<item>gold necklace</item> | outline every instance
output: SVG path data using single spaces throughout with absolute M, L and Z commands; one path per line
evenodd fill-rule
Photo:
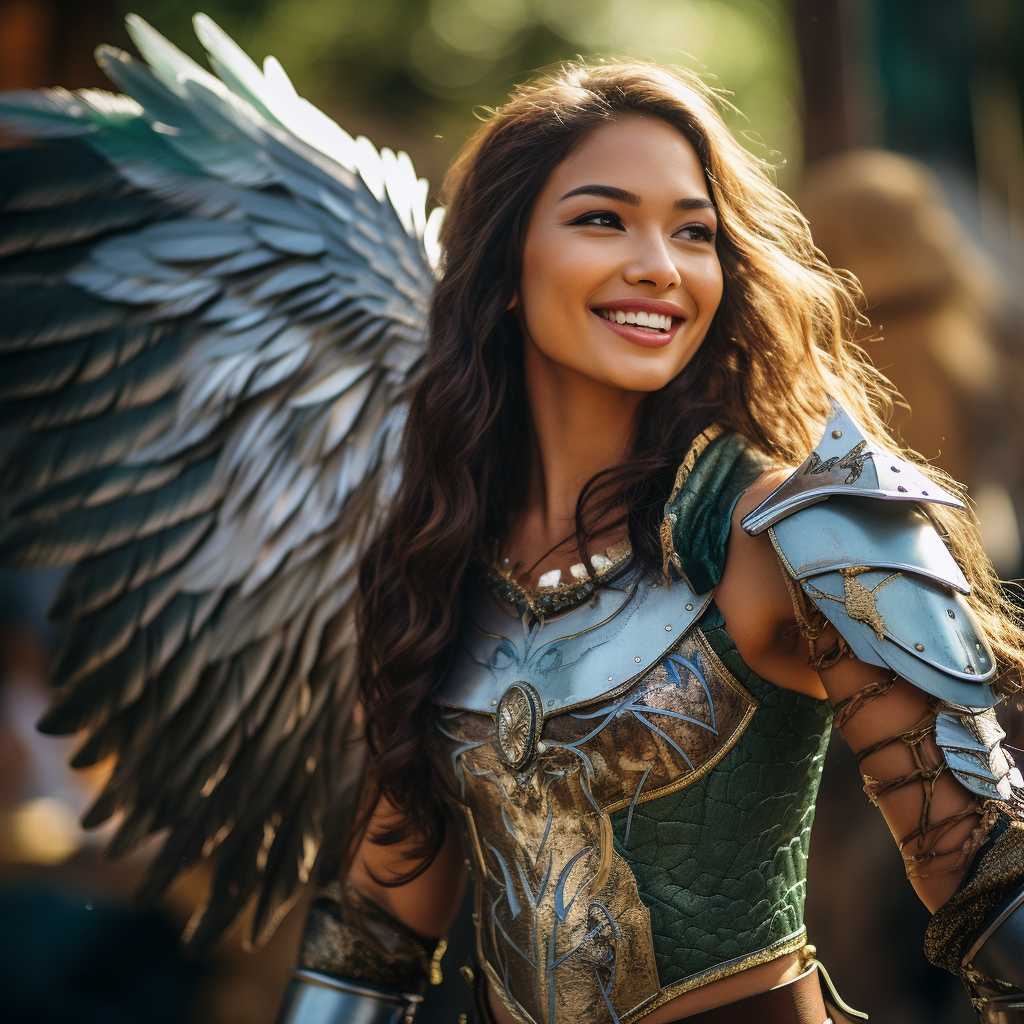
M 563 583 L 561 570 L 555 569 L 541 574 L 535 587 L 524 586 L 516 581 L 513 574 L 516 568 L 507 558 L 487 566 L 488 581 L 501 599 L 506 603 L 529 608 L 533 614 L 541 617 L 557 613 L 582 602 L 592 594 L 601 579 L 628 559 L 633 552 L 628 540 L 607 548 L 605 553 L 591 556 L 592 575 L 587 573 L 584 563 L 580 562 L 570 567 L 571 578 Z

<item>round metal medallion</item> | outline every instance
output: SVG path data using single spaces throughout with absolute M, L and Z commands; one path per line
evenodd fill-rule
M 536 691 L 530 684 L 520 681 L 509 686 L 499 702 L 496 714 L 496 727 L 498 744 L 502 754 L 509 765 L 517 772 L 526 767 L 536 754 L 542 720 L 542 706 L 540 698 Z

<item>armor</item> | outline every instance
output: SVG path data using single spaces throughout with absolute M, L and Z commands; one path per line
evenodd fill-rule
M 996 675 L 995 659 L 965 599 L 968 583 L 926 513 L 929 504 L 963 505 L 961 501 L 923 476 L 912 464 L 873 445 L 849 415 L 835 401 L 823 439 L 796 472 L 742 521 L 743 528 L 755 535 L 767 530 L 785 570 L 842 636 L 854 655 L 863 662 L 888 668 L 944 703 L 936 721 L 936 739 L 951 770 L 968 789 L 982 797 L 1009 800 L 1022 778 L 998 743 L 1004 735 L 991 709 L 1000 699 L 989 685 Z
M 335 880 L 317 891 L 306 920 L 298 957 L 299 967 L 295 970 L 275 1024 L 411 1024 L 432 972 L 432 959 L 443 953 L 444 946 L 411 931 L 349 883 L 343 895 L 341 882 Z M 348 909 L 355 909 L 355 924 L 345 916 Z
M 671 581 L 635 568 L 609 580 L 566 611 L 545 617 L 527 606 L 504 603 L 482 579 L 465 590 L 463 628 L 448 676 L 435 693 L 430 755 L 442 790 L 462 823 L 475 884 L 478 955 L 486 975 L 510 1010 L 528 1023 L 632 1021 L 686 991 L 804 947 L 803 906 L 806 846 L 828 730 L 828 703 L 776 689 L 752 676 L 737 655 L 713 601 L 713 587 L 697 593 L 685 572 L 673 572 Z M 718 441 L 715 479 L 695 473 L 705 508 L 725 517 L 759 467 L 734 472 L 746 449 L 739 438 Z
M 893 672 L 889 683 L 872 683 L 836 707 L 837 723 L 883 692 L 898 675 L 930 695 L 931 716 L 919 726 L 871 748 L 901 740 L 915 750 L 916 771 L 885 782 L 866 777 L 865 789 L 871 797 L 917 780 L 926 784 L 921 827 L 899 843 L 902 851 L 913 838 L 927 848 L 907 854 L 908 870 L 941 853 L 925 839 L 971 811 L 933 823 L 929 821 L 930 781 L 946 768 L 975 796 L 979 824 L 963 845 L 953 871 L 971 864 L 956 894 L 932 918 L 924 946 L 931 961 L 961 976 L 981 1021 L 996 1024 L 1024 1021 L 1024 894 L 1022 876 L 1021 774 L 999 743 L 1005 736 L 994 715 L 996 661 L 965 599 L 970 586 L 928 514 L 934 504 L 962 506 L 961 500 L 924 476 L 914 465 L 873 444 L 846 410 L 834 402 L 824 436 L 805 462 L 741 523 L 751 535 L 767 531 L 788 577 L 798 614 L 804 595 L 843 637 L 840 651 Z M 931 732 L 944 763 L 926 767 L 917 754 L 918 744 Z M 819 628 L 805 622 L 813 656 Z

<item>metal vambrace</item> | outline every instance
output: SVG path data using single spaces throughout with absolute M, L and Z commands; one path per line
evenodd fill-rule
M 951 899 L 934 914 L 926 932 L 925 952 L 931 962 L 961 976 L 981 1024 L 1024 1024 L 1024 822 L 1017 817 L 1015 806 L 1007 808 L 1014 816 L 1002 813 L 988 840 L 976 856 L 961 886 Z
M 981 1021 L 985 1024 L 1024 1024 L 1024 886 L 998 908 L 975 939 L 964 958 L 961 974 Z
M 411 1024 L 421 996 L 413 994 L 402 994 L 335 978 L 320 972 L 297 969 L 292 972 L 292 978 L 277 1020 L 277 1024 Z
M 438 941 L 414 933 L 348 883 L 343 890 L 340 881 L 319 889 L 308 913 L 300 947 L 299 961 L 275 1024 L 411 1024 L 432 972 L 434 954 L 444 950 Z

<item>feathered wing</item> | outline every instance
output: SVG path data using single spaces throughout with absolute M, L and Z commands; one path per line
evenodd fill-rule
M 434 279 L 427 253 L 426 182 L 417 181 L 408 158 L 354 139 L 296 95 L 275 61 L 262 72 L 211 22 L 200 15 L 195 23 L 220 79 L 209 75 L 136 17 L 128 26 L 149 68 L 115 49 L 100 50 L 99 61 L 124 94 L 58 91 L 0 94 L 0 128 L 42 144 L 0 153 L 0 486 L 4 499 L 0 561 L 12 568 L 73 564 L 52 610 L 67 632 L 54 672 L 61 696 L 40 727 L 54 733 L 85 732 L 73 764 L 83 767 L 115 754 L 117 767 L 85 819 L 90 826 L 124 813 L 110 849 L 121 854 L 155 831 L 170 830 L 143 888 L 152 897 L 197 860 L 218 851 L 212 898 L 192 923 L 191 942 L 210 942 L 259 894 L 250 938 L 262 942 L 310 871 L 329 813 L 344 816 L 357 799 L 364 750 L 354 718 L 353 607 L 358 557 L 396 482 L 395 451 L 424 348 L 426 310 Z

